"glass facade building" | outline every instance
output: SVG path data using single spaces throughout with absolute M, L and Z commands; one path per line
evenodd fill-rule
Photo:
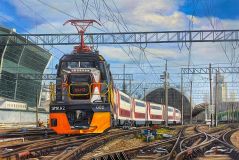
M 40 47 L 35 45 L 10 46 L 8 45 L 13 43 L 10 37 L 0 38 L 0 43 L 4 45 L 0 45 L 0 97 L 2 97 L 27 103 L 28 107 L 36 107 L 36 103 L 40 96 L 41 90 L 42 80 L 31 80 L 21 77 L 20 77 L 19 73 L 34 74 L 43 74 L 46 67 L 52 55 L 44 49 Z M 11 30 L 1 27 L 0 28 L 0 34 L 17 34 Z M 19 35 L 18 40 L 21 41 L 28 41 Z

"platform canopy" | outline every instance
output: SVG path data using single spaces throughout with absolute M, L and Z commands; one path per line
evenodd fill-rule
M 201 113 L 201 112 L 205 111 L 206 107 L 207 109 L 209 105 L 208 103 L 202 103 L 195 105 L 192 112 L 192 116 L 194 117 Z
M 41 84 L 42 80 L 30 80 L 22 78 L 19 78 L 17 73 L 41 74 L 43 74 L 46 67 L 52 55 L 44 49 L 36 45 L 23 46 L 15 45 L 10 45 L 18 41 L 29 41 L 24 38 L 20 36 L 16 36 L 14 40 L 13 37 L 1 37 L 0 40 L 0 96 L 11 99 L 16 100 L 22 101 L 26 103 L 31 107 L 36 107 L 36 99 L 37 95 L 40 96 L 41 88 Z M 0 34 L 15 34 L 14 30 L 5 29 L 7 28 L 0 27 Z

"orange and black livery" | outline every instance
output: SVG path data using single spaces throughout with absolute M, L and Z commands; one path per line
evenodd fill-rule
M 68 22 L 77 27 L 79 33 L 82 41 L 80 45 L 75 47 L 75 49 L 72 54 L 65 55 L 61 58 L 57 67 L 57 74 L 56 85 L 51 85 L 51 91 L 50 118 L 50 127 L 59 134 L 75 134 L 98 133 L 102 133 L 111 126 L 112 116 L 112 105 L 111 99 L 113 92 L 112 88 L 113 84 L 112 77 L 110 71 L 109 66 L 103 57 L 96 51 L 92 51 L 90 47 L 86 46 L 83 41 L 84 30 L 95 21 L 91 20 L 69 20 Z

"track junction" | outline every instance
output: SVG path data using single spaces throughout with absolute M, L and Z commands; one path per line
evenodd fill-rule
M 141 142 L 140 145 L 131 146 L 128 142 L 138 136 L 142 130 L 149 129 L 145 127 L 137 128 L 133 128 L 129 130 L 123 130 L 119 128 L 111 129 L 103 134 L 79 135 L 72 136 L 56 135 L 50 132 L 47 136 L 38 128 L 39 134 L 35 134 L 36 130 L 29 130 L 27 134 L 22 132 L 22 136 L 19 131 L 11 131 L 11 133 L 15 133 L 15 138 L 24 137 L 25 141 L 23 142 L 14 142 L 12 143 L 0 142 L 0 155 L 1 159 L 41 159 L 48 160 L 52 159 L 55 160 L 82 159 L 103 160 L 143 159 L 168 159 L 166 160 L 175 159 L 179 160 L 188 159 L 208 159 L 212 158 L 238 159 L 239 153 L 236 139 L 234 138 L 238 136 L 239 130 L 237 125 L 221 125 L 216 128 L 210 128 L 205 125 L 188 125 L 186 126 L 179 126 L 173 127 L 177 133 L 172 137 L 154 141 L 149 143 Z M 129 145 L 123 149 L 118 146 L 118 150 L 113 148 L 110 144 L 115 141 L 123 141 L 125 138 L 125 146 Z M 102 149 L 103 146 L 109 147 L 108 152 Z M 4 137 L 2 136 L 1 139 L 7 139 L 10 137 Z M 6 135 L 3 133 L 0 135 Z

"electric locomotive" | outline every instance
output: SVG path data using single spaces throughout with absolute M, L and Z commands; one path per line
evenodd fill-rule
M 83 29 L 80 31 L 82 40 L 80 46 L 76 46 L 72 54 L 65 55 L 61 58 L 57 67 L 57 72 L 55 92 L 55 98 L 50 105 L 50 127 L 59 134 L 75 134 L 98 133 L 102 133 L 111 126 L 112 116 L 112 109 L 111 100 L 113 96 L 113 83 L 109 65 L 99 53 L 98 51 L 92 51 L 89 47 L 84 45 L 83 34 L 84 36 Z M 79 22 L 92 23 L 96 21 L 84 22 L 88 20 L 79 21 L 71 20 L 69 22 L 76 26 Z
M 109 65 L 104 58 L 100 55 L 98 51 L 92 51 L 92 49 L 84 44 L 84 32 L 87 27 L 97 21 L 91 20 L 69 20 L 68 22 L 76 27 L 81 37 L 81 44 L 75 48 L 72 54 L 65 55 L 61 58 L 57 67 L 56 87 L 51 85 L 52 95 L 51 93 L 50 116 L 50 127 L 58 134 L 78 134 L 101 133 L 113 126 L 122 126 L 128 124 L 133 126 L 152 124 L 163 124 L 165 120 L 163 115 L 165 110 L 163 105 L 147 102 L 137 99 L 135 99 L 124 93 L 114 88 L 113 87 L 113 81 Z M 168 108 L 168 121 L 173 124 L 180 123 L 181 115 L 180 111 L 170 106 Z

